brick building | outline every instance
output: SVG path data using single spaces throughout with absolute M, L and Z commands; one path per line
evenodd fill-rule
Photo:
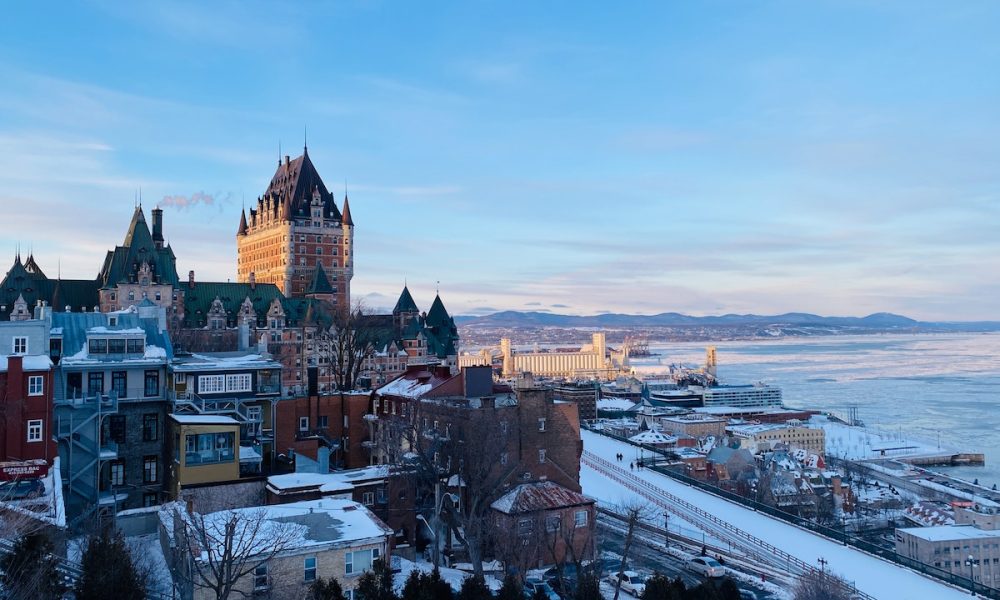
M 353 469 L 370 465 L 370 454 L 365 445 L 369 435 L 369 429 L 365 417 L 370 407 L 370 395 L 366 393 L 347 393 L 342 394 L 300 396 L 284 400 L 278 404 L 275 434 L 275 448 L 277 453 L 292 457 L 303 456 L 314 461 L 318 460 L 320 448 L 326 448 L 331 453 L 328 467 Z
M 56 444 L 54 440 L 52 405 L 54 379 L 53 374 L 53 364 L 49 356 L 49 333 L 47 324 L 39 319 L 0 323 L 0 462 L 14 462 L 42 460 L 50 467 L 56 455 Z M 38 475 L 45 475 L 44 469 Z
M 506 533 L 498 543 L 496 554 L 509 565 L 516 565 L 520 572 L 553 564 L 576 563 L 593 558 L 596 553 L 594 535 L 596 524 L 595 500 L 551 482 L 543 481 L 518 485 L 492 503 L 496 529 Z
M 237 233 L 238 275 L 239 282 L 249 282 L 254 275 L 257 281 L 274 284 L 286 297 L 301 297 L 305 295 L 317 271 L 321 269 L 329 276 L 329 301 L 338 308 L 350 307 L 350 282 L 354 272 L 353 249 L 353 225 L 348 200 L 345 194 L 342 212 L 338 209 L 335 198 L 328 190 L 304 147 L 303 154 L 292 161 L 288 155 L 278 166 L 266 190 L 249 213 L 243 212 Z

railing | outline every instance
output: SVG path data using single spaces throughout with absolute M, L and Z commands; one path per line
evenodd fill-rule
M 99 407 L 102 412 L 110 413 L 117 412 L 119 399 L 115 391 L 108 394 L 75 395 L 76 393 L 70 396 L 54 402 L 55 406 L 68 406 L 74 408 L 78 408 Z
M 899 554 L 894 550 L 888 549 L 863 539 L 852 536 L 844 530 L 829 527 L 769 505 L 761 503 L 720 488 L 704 481 L 687 476 L 665 468 L 653 465 L 646 467 L 678 481 L 784 521 L 822 536 L 916 571 L 927 576 L 981 595 L 986 598 L 1000 600 L 1000 589 L 990 587 L 966 577 L 958 575 Z M 626 438 L 595 429 L 588 425 L 583 425 L 584 428 L 597 434 L 612 438 L 647 451 L 667 459 L 671 451 L 631 442 Z
M 263 419 L 262 411 L 259 416 L 251 416 L 248 403 L 242 399 L 234 398 L 227 398 L 211 399 L 205 398 L 193 392 L 187 392 L 174 396 L 173 400 L 178 407 L 188 406 L 199 414 L 236 414 L 241 422 L 248 423 L 261 423 Z M 251 402 L 256 400 L 250 398 Z
M 694 505 L 657 487 L 634 475 L 607 460 L 585 451 L 582 461 L 610 478 L 654 503 L 662 510 L 674 513 L 684 519 L 694 521 L 697 526 L 718 539 L 732 541 L 752 558 L 764 563 L 772 564 L 776 558 L 787 566 L 790 572 L 793 565 L 798 573 L 820 573 L 819 569 L 767 542 L 750 534 Z M 855 587 L 843 582 L 844 591 L 867 600 L 877 600 L 873 597 L 857 591 Z

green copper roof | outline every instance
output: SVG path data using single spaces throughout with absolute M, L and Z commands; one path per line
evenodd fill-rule
M 404 285 L 402 292 L 393 310 L 393 314 L 410 313 L 408 312 L 418 313 L 419 311 L 409 291 L 407 286 Z
M 321 263 L 317 262 L 312 281 L 307 289 L 305 293 L 306 295 L 315 294 L 333 294 L 334 291 L 330 282 Z

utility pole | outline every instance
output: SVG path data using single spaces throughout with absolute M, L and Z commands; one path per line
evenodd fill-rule
M 670 516 L 668 512 L 664 512 L 664 538 L 665 548 L 669 551 L 669 518 Z

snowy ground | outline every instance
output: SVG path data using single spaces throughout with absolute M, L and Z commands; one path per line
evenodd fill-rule
M 854 427 L 833 421 L 821 416 L 814 416 L 809 423 L 821 427 L 826 431 L 826 447 L 829 454 L 850 460 L 862 460 L 878 458 L 892 458 L 933 455 L 945 453 L 959 453 L 957 449 L 927 441 L 904 436 L 898 431 L 867 427 Z
M 750 534 L 769 542 L 807 563 L 815 565 L 820 557 L 828 561 L 826 568 L 854 582 L 858 589 L 876 598 L 888 600 L 955 600 L 969 598 L 969 593 L 945 585 L 894 564 L 826 539 L 804 530 L 678 482 L 658 473 L 642 470 L 634 475 L 688 502 L 694 504 Z M 620 504 L 633 499 L 637 495 L 586 466 L 582 466 L 581 478 L 584 493 L 597 499 L 603 504 Z M 619 452 L 628 453 L 630 445 L 583 430 L 584 450 L 603 456 L 612 456 Z

